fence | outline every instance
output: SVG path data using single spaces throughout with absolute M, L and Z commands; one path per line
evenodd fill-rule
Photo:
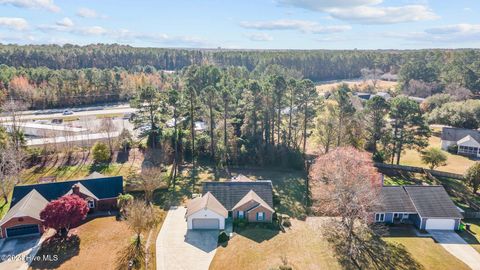
M 460 180 L 464 180 L 464 176 L 460 174 L 451 173 L 447 172 L 426 169 L 421 167 L 408 166 L 402 165 L 389 164 L 381 163 L 375 163 L 375 166 L 378 168 L 392 169 L 418 173 L 428 173 L 432 175 L 432 176 L 441 177 L 451 178 Z

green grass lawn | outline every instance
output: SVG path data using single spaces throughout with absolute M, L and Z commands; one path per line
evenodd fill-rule
M 210 267 L 211 270 L 223 269 L 236 270 L 278 269 L 279 266 L 283 265 L 282 259 L 287 261 L 287 265 L 295 269 L 315 270 L 320 269 L 342 269 L 334 256 L 333 251 L 319 233 L 313 230 L 304 221 L 292 220 L 292 227 L 284 232 L 280 232 L 267 229 L 246 229 L 231 239 L 226 246 L 219 246 Z
M 445 250 L 442 246 L 438 244 L 430 237 L 420 237 L 416 236 L 412 229 L 406 229 L 402 228 L 400 229 L 390 229 L 390 236 L 382 238 L 387 242 L 401 244 L 412 257 L 418 263 L 425 269 L 439 270 L 462 269 L 469 269 L 469 267 Z
M 294 217 L 300 217 L 306 215 L 306 207 L 305 207 L 307 196 L 306 177 L 305 172 L 293 170 L 285 170 L 277 168 L 250 168 L 246 169 L 234 168 L 230 168 L 229 171 L 232 176 L 242 174 L 254 180 L 271 180 L 274 188 L 274 205 L 278 213 L 285 214 Z M 185 189 L 185 185 L 190 184 L 190 191 L 194 193 L 199 192 L 203 181 L 214 181 L 215 177 L 212 168 L 208 166 L 199 166 L 197 170 L 197 177 L 195 185 L 191 183 L 190 172 L 187 168 L 181 171 L 182 179 L 179 181 L 184 184 L 179 186 L 177 189 Z M 225 181 L 231 177 L 223 171 L 219 171 L 217 175 L 218 181 Z
M 450 152 L 443 151 L 447 156 L 447 163 L 445 166 L 441 166 L 434 169 L 441 171 L 443 171 L 460 174 L 464 174 L 469 167 L 475 163 L 475 161 L 466 157 L 449 153 Z M 428 168 L 428 166 L 421 162 L 421 153 L 416 150 L 406 150 L 401 157 L 400 164 L 404 165 Z M 441 141 L 440 137 L 436 136 L 432 136 L 429 140 L 429 147 L 441 148 Z
M 465 219 L 464 222 L 467 223 L 471 224 L 471 226 L 470 231 L 463 231 L 458 233 L 462 238 L 480 253 L 480 219 Z

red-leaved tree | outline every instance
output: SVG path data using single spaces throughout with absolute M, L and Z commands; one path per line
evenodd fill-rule
M 40 217 L 43 221 L 43 225 L 49 228 L 55 229 L 61 236 L 64 232 L 66 236 L 71 228 L 78 225 L 81 221 L 85 219 L 89 210 L 88 206 L 86 201 L 80 197 L 76 195 L 66 195 L 58 199 L 51 201 L 42 211 L 40 214 Z

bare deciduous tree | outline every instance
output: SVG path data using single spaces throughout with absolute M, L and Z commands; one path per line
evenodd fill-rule
M 4 103 L 1 108 L 1 111 L 5 113 L 7 117 L 5 122 L 9 123 L 8 129 L 7 129 L 10 134 L 12 143 L 14 147 L 18 150 L 24 145 L 25 141 L 22 128 L 22 122 L 21 111 L 26 109 L 26 105 L 24 103 L 12 100 L 11 100 Z
M 113 141 L 114 137 L 114 133 L 118 131 L 118 129 L 114 122 L 113 122 L 112 118 L 107 117 L 102 119 L 100 129 L 99 131 L 105 133 L 107 137 L 107 141 L 109 146 L 110 153 L 112 156 L 113 152 L 113 145 L 114 145 Z
M 157 216 L 158 216 L 156 209 L 149 205 L 145 201 L 135 200 L 125 205 L 126 221 L 129 227 L 135 234 L 135 240 L 125 249 L 120 251 L 120 256 L 117 263 L 117 269 L 144 269 L 147 255 L 145 245 L 142 241 L 141 237 L 142 233 L 146 233 L 156 226 L 158 222 Z
M 0 149 L 0 194 L 4 199 L 4 205 L 8 203 L 8 196 L 15 185 L 19 183 L 20 179 L 19 175 L 23 167 L 25 156 L 24 152 L 21 148 L 17 149 L 10 142 Z
M 155 190 L 161 187 L 165 184 L 165 179 L 162 172 L 160 168 L 145 168 L 147 169 L 143 169 L 139 177 L 138 178 L 139 183 L 141 186 L 143 191 L 144 191 L 145 200 L 149 205 L 152 201 L 153 199 L 153 194 Z
M 330 239 L 340 239 L 343 244 L 342 248 L 353 265 L 360 269 L 359 263 L 360 257 L 364 244 L 362 241 L 366 239 L 365 234 L 369 235 L 371 231 L 368 226 L 372 221 L 372 210 L 380 205 L 379 196 L 381 186 L 380 175 L 378 174 L 368 153 L 360 151 L 352 147 L 347 147 L 343 148 L 337 148 L 327 154 L 320 156 L 311 167 L 310 176 L 310 185 L 312 200 L 312 210 L 318 215 L 330 217 L 334 217 L 326 230 L 330 236 L 335 235 Z M 331 226 L 335 228 L 332 233 Z

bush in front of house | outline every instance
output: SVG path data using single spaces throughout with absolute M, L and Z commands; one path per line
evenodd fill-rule
M 288 228 L 291 227 L 292 224 L 291 223 L 290 218 L 287 218 L 283 220 L 282 224 L 283 226 Z
M 456 154 L 458 153 L 458 145 L 455 144 L 453 145 L 448 146 L 447 151 L 451 153 Z
M 94 161 L 94 162 L 99 163 L 105 163 L 109 161 L 111 156 L 110 155 L 110 151 L 108 145 L 102 142 L 96 142 L 92 148 L 92 153 Z
M 229 241 L 229 237 L 225 231 L 224 231 L 220 232 L 220 233 L 218 237 L 218 243 L 220 243 L 221 244 L 226 242 Z
M 246 227 L 248 222 L 244 219 L 235 219 L 233 223 L 234 227 L 237 228 L 244 228 Z

